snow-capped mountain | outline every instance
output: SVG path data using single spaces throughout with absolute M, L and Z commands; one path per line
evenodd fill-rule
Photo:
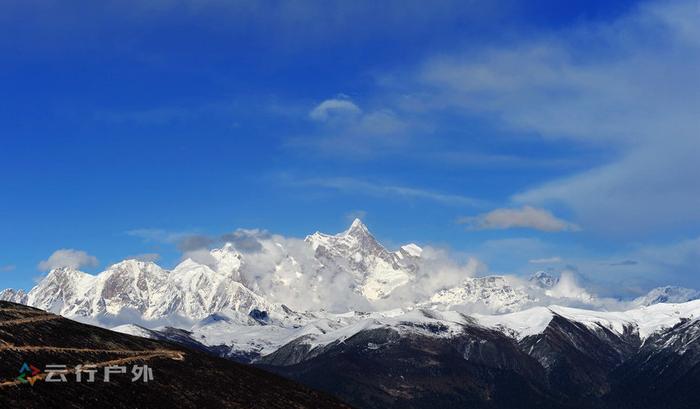
M 360 220 L 355 220 L 347 230 L 333 236 L 316 232 L 297 244 L 271 238 L 260 242 L 260 251 L 256 253 L 241 253 L 231 242 L 210 251 L 206 261 L 185 259 L 172 270 L 166 270 L 152 262 L 126 260 L 113 265 L 95 276 L 70 268 L 53 269 L 27 294 L 9 289 L 0 293 L 0 298 L 23 303 L 70 317 L 109 318 L 109 322 L 118 322 L 120 315 L 125 315 L 124 323 L 138 319 L 142 321 L 197 321 L 215 313 L 229 311 L 247 314 L 254 309 L 282 316 L 288 315 L 279 300 L 282 293 L 288 299 L 314 302 L 318 309 L 332 308 L 332 301 L 341 297 L 354 297 L 366 309 L 370 309 L 372 302 L 389 297 L 397 288 L 411 284 L 420 268 L 422 249 L 414 244 L 404 245 L 396 251 L 389 251 L 376 240 Z
M 321 270 L 331 271 L 335 274 L 348 274 L 352 279 L 355 291 L 371 301 L 387 297 L 395 289 L 410 282 L 415 275 L 418 266 L 417 262 L 422 252 L 421 248 L 414 244 L 403 245 L 397 252 L 390 252 L 381 245 L 369 232 L 367 228 L 359 219 L 355 219 L 349 229 L 342 233 L 335 235 L 329 235 L 317 232 L 309 236 L 304 240 L 312 246 L 315 257 L 321 264 Z
M 134 260 L 126 260 L 113 265 L 98 275 L 92 275 L 70 268 L 59 268 L 52 270 L 25 296 L 18 292 L 6 290 L 0 295 L 3 299 L 22 303 L 66 316 L 97 319 L 108 318 L 112 322 L 123 320 L 151 321 L 160 319 L 181 320 L 195 320 L 203 318 L 215 312 L 229 309 L 246 313 L 255 308 L 275 312 L 278 308 L 233 279 L 235 272 L 218 272 L 205 265 L 186 259 L 170 272 L 153 263 Z
M 645 295 L 637 298 L 632 302 L 638 305 L 647 306 L 659 303 L 681 303 L 698 299 L 700 299 L 700 291 L 692 289 L 674 286 L 665 286 L 654 288 Z
M 9 288 L 0 291 L 0 300 L 13 302 L 21 304 L 27 304 L 27 295 L 23 289 L 16 290 Z

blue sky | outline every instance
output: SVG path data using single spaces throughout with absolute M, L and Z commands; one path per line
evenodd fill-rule
M 77 2 L 10 0 L 0 4 L 0 81 L 3 100 L 0 109 L 0 287 L 31 287 L 57 249 L 71 249 L 83 269 L 94 272 L 126 257 L 157 253 L 163 266 L 173 266 L 181 256 L 177 243 L 188 235 L 219 235 L 241 228 L 257 228 L 299 238 L 314 231 L 338 232 L 359 215 L 379 239 L 391 246 L 410 241 L 449 248 L 456 259 L 475 256 L 488 265 L 490 272 L 526 274 L 541 268 L 574 269 L 603 295 L 634 295 L 660 283 L 699 287 L 700 237 L 699 129 L 700 97 L 700 7 L 696 1 L 658 2 L 550 1 L 396 2 L 262 2 L 185 0 Z

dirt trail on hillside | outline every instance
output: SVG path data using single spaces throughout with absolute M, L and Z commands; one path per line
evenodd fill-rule
M 167 358 L 181 361 L 185 359 L 185 353 L 181 351 L 164 349 L 144 350 L 112 349 L 80 348 L 27 345 L 16 345 L 0 340 L 0 352 L 5 351 L 16 351 L 35 352 L 39 351 L 58 352 L 74 352 L 103 353 L 123 355 L 133 355 L 117 359 L 97 362 L 85 362 L 81 364 L 83 369 L 92 369 L 115 365 L 120 365 L 137 361 L 145 361 L 155 358 Z M 0 327 L 4 326 L 19 325 L 30 323 L 52 320 L 62 318 L 58 315 L 44 314 L 32 317 L 0 321 Z M 8 381 L 0 381 L 0 388 L 20 385 L 25 383 L 18 380 L 12 380 Z M 25 313 L 28 311 L 19 309 L 6 308 L 0 310 L 0 312 L 16 312 Z M 46 373 L 37 375 L 37 379 L 44 379 L 47 375 Z M 76 372 L 75 368 L 71 369 L 67 369 L 67 374 L 72 374 Z
M 146 350 L 109 349 L 83 348 L 62 347 L 26 345 L 26 346 L 10 344 L 11 343 L 0 344 L 0 352 L 5 350 L 22 351 L 27 351 L 31 352 L 36 351 L 63 352 L 86 352 L 103 353 L 126 354 L 136 354 L 159 353 L 165 354 L 166 353 L 175 353 L 182 354 L 182 352 L 173 350 L 162 349 Z
M 30 313 L 31 314 L 38 314 L 46 315 L 50 314 L 42 310 L 27 309 L 15 308 L 0 308 L 0 312 L 10 312 L 26 314 Z
M 41 315 L 39 316 L 25 318 L 9 320 L 0 321 L 0 327 L 7 326 L 24 324 L 28 323 L 45 321 L 54 320 L 62 317 L 55 315 Z

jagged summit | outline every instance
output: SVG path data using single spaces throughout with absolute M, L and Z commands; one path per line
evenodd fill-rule
M 380 246 L 365 224 L 357 217 L 347 229 L 337 234 L 331 234 L 323 233 L 318 231 L 306 237 L 306 241 L 312 244 L 315 251 L 318 246 L 323 245 L 327 247 L 337 245 L 341 245 L 347 247 L 357 247 L 364 245 Z

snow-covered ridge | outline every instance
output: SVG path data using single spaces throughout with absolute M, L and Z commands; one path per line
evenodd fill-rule
M 54 269 L 26 295 L 24 303 L 49 311 L 71 317 L 118 317 L 123 314 L 140 321 L 156 320 L 165 318 L 200 319 L 220 309 L 248 310 L 255 308 L 272 311 L 277 308 L 232 278 L 232 274 L 219 272 L 207 266 L 188 259 L 181 263 L 172 271 L 165 270 L 153 263 L 134 260 L 126 260 L 111 266 L 106 270 L 95 276 L 69 268 Z
M 517 312 L 499 315 L 473 315 L 480 324 L 492 328 L 502 330 L 520 339 L 544 331 L 547 326 L 556 314 L 575 322 L 581 323 L 592 329 L 602 326 L 617 334 L 622 335 L 627 327 L 637 331 L 642 340 L 661 330 L 671 328 L 684 320 L 695 320 L 700 318 L 700 299 L 683 303 L 661 303 L 623 311 L 598 311 L 558 306 L 538 307 Z
M 404 310 L 400 309 L 378 312 L 351 312 L 340 314 L 324 312 L 308 313 L 302 316 L 296 316 L 293 322 L 284 320 L 271 323 L 252 323 L 248 318 L 227 314 L 219 314 L 215 317 L 200 321 L 191 328 L 193 339 L 206 345 L 228 348 L 233 355 L 265 356 L 288 344 L 306 345 L 310 350 L 346 340 L 363 331 L 381 328 L 390 329 L 402 334 L 417 334 L 422 336 L 447 339 L 459 336 L 467 327 L 478 326 L 498 331 L 517 340 L 542 333 L 557 315 L 574 322 L 580 323 L 594 331 L 605 328 L 620 336 L 625 334 L 626 329 L 637 334 L 643 340 L 655 333 L 674 327 L 683 320 L 697 320 L 700 316 L 700 300 L 677 304 L 659 304 L 622 311 L 601 311 L 557 306 L 535 307 L 507 314 L 467 314 L 456 311 L 420 308 Z M 135 333 L 143 331 L 130 327 L 121 327 L 121 331 Z

